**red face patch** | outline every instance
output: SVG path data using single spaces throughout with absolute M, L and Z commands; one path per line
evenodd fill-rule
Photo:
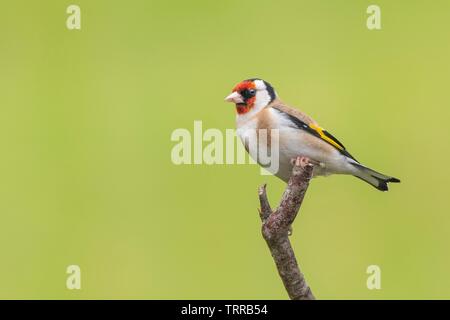
M 256 86 L 254 82 L 250 81 L 243 81 L 239 83 L 233 88 L 233 92 L 240 92 L 247 89 L 256 89 Z
M 236 109 L 239 115 L 244 114 L 248 112 L 253 108 L 256 98 L 257 97 L 253 96 L 245 100 L 245 104 L 242 104 L 236 105 Z M 256 86 L 254 82 L 252 81 L 243 81 L 239 83 L 233 88 L 233 92 L 237 92 L 241 94 L 245 91 L 248 90 L 255 90 Z

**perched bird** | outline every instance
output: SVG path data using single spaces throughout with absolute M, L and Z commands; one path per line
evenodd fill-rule
M 237 134 L 244 144 L 245 148 L 249 151 L 248 140 L 248 132 L 255 131 L 278 129 L 279 165 L 277 171 L 272 173 L 286 182 L 290 179 L 292 168 L 291 160 L 299 156 L 308 157 L 314 164 L 313 176 L 317 176 L 333 174 L 343 174 L 352 175 L 363 180 L 381 191 L 387 191 L 389 182 L 398 183 L 399 179 L 379 173 L 359 163 L 346 149 L 343 144 L 327 131 L 319 126 L 314 120 L 302 112 L 290 107 L 281 101 L 272 86 L 264 80 L 255 78 L 242 81 L 234 87 L 231 94 L 226 97 L 225 101 L 234 103 L 236 106 L 237 116 L 236 120 Z M 263 143 L 268 150 L 271 138 L 267 138 Z M 254 159 L 260 164 L 260 160 Z

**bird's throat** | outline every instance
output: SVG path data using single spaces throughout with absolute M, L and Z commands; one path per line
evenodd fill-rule
M 236 110 L 239 115 L 245 114 L 249 112 L 252 109 L 253 105 L 254 104 L 236 104 Z

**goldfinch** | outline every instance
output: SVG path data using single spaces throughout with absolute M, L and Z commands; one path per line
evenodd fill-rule
M 278 140 L 279 164 L 276 171 L 272 173 L 287 183 L 290 177 L 292 168 L 291 159 L 301 156 L 308 157 L 314 164 L 313 176 L 324 176 L 332 174 L 343 174 L 352 175 L 363 180 L 381 191 L 387 191 L 389 182 L 398 183 L 399 179 L 379 173 L 359 163 L 346 149 L 343 144 L 327 131 L 319 126 L 314 120 L 302 112 L 288 106 L 281 101 L 273 87 L 267 81 L 255 78 L 242 81 L 234 87 L 231 93 L 224 100 L 235 104 L 237 113 L 236 120 L 237 133 L 248 152 L 249 150 L 248 132 L 257 132 L 264 129 L 270 132 L 277 128 Z M 263 143 L 267 153 L 271 139 L 261 139 L 257 133 L 255 139 L 264 140 L 259 142 L 258 149 Z M 262 165 L 259 159 L 255 159 L 258 163 Z

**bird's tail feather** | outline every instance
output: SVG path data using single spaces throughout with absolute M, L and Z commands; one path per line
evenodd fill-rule
M 388 183 L 399 183 L 400 181 L 399 179 L 389 176 L 380 173 L 362 165 L 358 163 L 354 163 L 350 163 L 357 168 L 357 172 L 353 175 L 368 183 L 376 188 L 381 191 L 388 191 Z

